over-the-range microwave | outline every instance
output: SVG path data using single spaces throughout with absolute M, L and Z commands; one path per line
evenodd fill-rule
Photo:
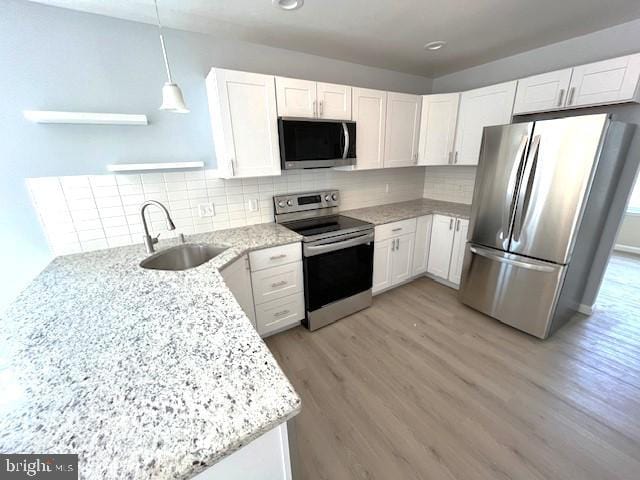
M 280 147 L 281 165 L 283 170 L 319 168 L 354 165 L 356 160 L 356 123 L 352 121 L 279 117 L 278 122 L 278 127 Z

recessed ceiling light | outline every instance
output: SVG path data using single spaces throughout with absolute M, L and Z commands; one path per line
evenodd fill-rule
M 424 45 L 424 49 L 432 51 L 436 51 L 441 49 L 445 46 L 447 42 L 442 40 L 437 40 L 439 41 L 433 41 L 428 43 Z
M 290 11 L 298 9 L 302 7 L 304 3 L 304 0 L 272 0 L 272 4 L 284 10 Z

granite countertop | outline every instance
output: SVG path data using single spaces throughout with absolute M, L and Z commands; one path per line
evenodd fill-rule
M 301 404 L 298 396 L 226 286 L 218 270 L 248 251 L 300 241 L 300 235 L 272 223 L 189 236 L 188 241 L 231 246 L 216 258 L 196 268 L 180 272 L 145 270 L 137 265 L 146 255 L 142 244 L 55 258 L 1 317 L 0 342 L 0 452 L 79 453 L 80 479 L 188 479 L 243 445 L 298 413 Z M 176 240 L 161 242 L 157 250 L 172 244 Z
M 339 212 L 343 215 L 347 216 L 378 225 L 431 214 L 441 214 L 464 218 L 469 218 L 471 211 L 471 205 L 423 198 L 414 200 L 343 211 Z

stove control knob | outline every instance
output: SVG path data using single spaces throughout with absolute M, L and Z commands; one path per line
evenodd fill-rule
M 333 201 L 337 201 L 338 197 L 336 193 L 333 193 L 331 196 L 331 197 Z
M 277 202 L 278 207 L 283 208 L 285 207 L 285 202 L 281 200 L 279 202 L 278 200 L 278 204 Z
M 286 202 L 288 206 L 293 206 L 293 201 L 291 200 L 287 200 L 287 202 Z
M 328 193 L 326 196 L 325 194 L 324 200 L 327 202 L 329 202 L 331 199 L 330 195 Z

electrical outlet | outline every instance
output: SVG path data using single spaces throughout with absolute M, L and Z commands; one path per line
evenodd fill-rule
M 200 217 L 210 217 L 215 216 L 215 211 L 214 204 L 212 203 L 203 203 L 198 205 L 198 212 Z
M 255 199 L 249 199 L 248 202 L 248 211 L 251 212 L 256 212 L 259 210 L 258 201 L 258 200 L 254 198 Z
M 387 183 L 385 185 L 385 193 L 387 193 L 387 195 L 390 191 L 390 185 L 391 184 Z

